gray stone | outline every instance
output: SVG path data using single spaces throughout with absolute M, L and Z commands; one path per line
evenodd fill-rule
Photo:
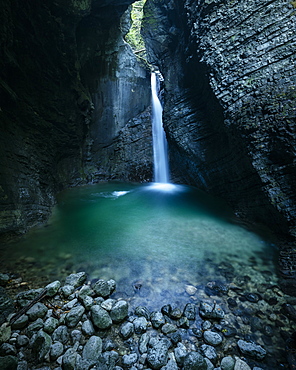
M 60 281 L 56 280 L 58 281 L 55 281 L 49 284 L 45 287 L 47 291 L 47 296 L 51 297 L 55 296 L 58 292 L 59 289 L 61 285 Z
M 64 347 L 62 343 L 57 341 L 51 345 L 50 352 L 50 358 L 53 360 L 55 360 L 62 355 L 64 351 Z
M 95 331 L 92 323 L 90 320 L 87 320 L 83 322 L 81 330 L 82 330 L 82 332 L 85 336 L 89 336 L 93 335 Z
M 221 307 L 218 304 L 214 303 L 201 302 L 200 305 L 199 313 L 202 318 L 215 319 L 223 319 L 225 314 Z
M 154 328 L 158 329 L 159 328 L 163 325 L 165 324 L 165 319 L 162 313 L 158 311 L 153 311 L 150 316 L 150 320 Z
M 86 359 L 96 361 L 98 360 L 100 355 L 102 352 L 102 341 L 100 337 L 96 336 L 91 336 L 85 345 L 82 353 L 82 357 Z
M 234 370 L 251 370 L 250 366 L 244 361 L 238 358 L 237 358 L 235 363 Z
M 220 365 L 222 370 L 233 370 L 235 365 L 235 360 L 230 356 L 226 356 L 228 357 L 224 357 L 221 361 L 221 364 Z
M 18 347 L 22 347 L 26 346 L 29 342 L 29 338 L 25 335 L 22 335 L 22 334 L 18 336 L 17 339 L 16 343 Z
M 205 359 L 207 366 L 207 370 L 214 370 L 215 367 L 214 366 L 211 361 L 207 358 L 205 358 Z M 220 368 L 219 370 L 221 370 Z
M 20 307 L 24 307 L 25 306 L 38 296 L 43 290 L 42 288 L 38 289 L 34 289 L 27 291 L 18 293 L 16 298 L 17 302 Z
M 128 315 L 128 304 L 126 301 L 122 300 L 120 300 L 113 305 L 110 312 L 110 316 L 113 322 L 117 323 L 123 321 Z
M 116 300 L 110 298 L 108 299 L 107 299 L 101 303 L 101 307 L 108 311 L 112 311 L 111 310 L 113 306 L 116 302 Z
M 122 362 L 124 368 L 125 367 L 129 368 L 136 363 L 138 359 L 138 355 L 135 353 L 131 353 L 133 354 L 128 354 L 123 356 L 122 358 Z
M 192 351 L 187 354 L 184 360 L 183 370 L 207 370 L 207 364 L 204 358 L 198 353 L 194 351 Z
M 217 346 L 222 343 L 223 338 L 222 337 L 220 334 L 212 331 L 205 331 L 204 334 L 204 339 L 206 343 L 211 345 L 213 346 Z
M 85 297 L 89 296 L 93 296 L 94 292 L 90 286 L 88 285 L 83 285 L 79 291 L 78 293 L 78 297 L 83 300 Z
M 5 342 L 8 341 L 11 335 L 11 326 L 7 323 L 6 322 L 2 324 L 0 328 L 0 345 Z
M 186 317 L 182 317 L 178 320 L 177 325 L 178 327 L 188 329 L 190 325 L 189 322 L 188 318 Z
M 18 361 L 17 368 L 17 370 L 28 370 L 28 364 L 26 360 L 21 360 L 23 361 Z
M 85 311 L 85 309 L 83 306 L 79 305 L 79 306 L 74 307 L 66 314 L 65 321 L 66 325 L 70 328 L 72 328 L 76 326 L 81 319 Z
M 114 280 L 104 281 L 106 280 L 100 279 L 94 284 L 93 289 L 96 294 L 101 297 L 105 298 L 110 296 L 115 289 L 116 288 L 116 284 Z
M 89 296 L 85 296 L 82 300 L 82 302 L 86 310 L 90 310 L 90 309 L 94 303 L 94 299 L 93 298 Z
M 69 335 L 67 327 L 65 325 L 61 325 L 53 332 L 52 337 L 53 341 L 58 341 L 64 344 L 66 344 L 69 339 Z
M 46 315 L 48 311 L 48 309 L 43 303 L 39 302 L 37 302 L 28 310 L 27 310 L 26 314 L 32 322 L 39 318 L 44 318 Z
M 139 342 L 139 352 L 142 354 L 147 352 L 148 348 L 148 344 L 150 339 L 150 335 L 147 333 L 145 333 L 141 335 Z
M 91 318 L 94 325 L 96 327 L 99 329 L 106 329 L 110 327 L 112 323 L 111 317 L 110 317 L 109 313 L 100 306 L 99 305 L 95 305 L 91 307 Z
M 178 370 L 178 367 L 173 353 L 171 353 L 169 357 L 169 359 L 166 365 L 161 368 L 161 370 Z
M 163 325 L 161 329 L 162 332 L 167 335 L 168 334 L 170 334 L 177 331 L 177 329 L 176 325 L 168 323 L 167 323 Z
M 7 274 L 0 273 L 0 286 L 4 286 L 7 285 L 7 284 L 9 280 L 9 275 Z
M 80 273 L 71 274 L 66 278 L 65 285 L 71 285 L 75 288 L 76 288 L 82 285 L 86 280 L 87 276 L 85 272 L 78 272 Z
M 0 347 L 0 356 L 2 356 L 13 355 L 13 356 L 17 354 L 17 352 L 16 347 L 9 343 L 3 343 Z
M 187 352 L 186 348 L 183 343 L 180 342 L 174 350 L 175 358 L 177 363 L 179 367 L 182 367 L 184 363 L 184 360 L 187 354 Z
M 38 319 L 29 325 L 26 330 L 26 335 L 31 338 L 31 337 L 34 333 L 35 332 L 43 328 L 44 324 L 43 320 L 40 318 L 38 318 Z
M 212 361 L 216 361 L 217 359 L 217 354 L 215 348 L 212 346 L 204 344 L 204 345 L 201 346 L 201 350 L 204 356 L 208 358 L 208 359 Z
M 249 356 L 258 360 L 263 360 L 266 355 L 266 350 L 259 345 L 253 344 L 255 343 L 248 342 L 241 340 L 239 340 L 237 344 L 242 354 Z
M 52 340 L 50 336 L 41 329 L 40 329 L 37 334 L 32 345 L 32 350 L 35 355 L 39 361 L 44 361 L 45 357 L 50 350 L 50 348 L 52 344 Z
M 50 317 L 45 321 L 43 330 L 49 334 L 53 333 L 54 330 L 58 327 L 59 323 L 57 319 L 53 317 Z
M 69 284 L 68 284 L 66 285 L 65 285 L 60 289 L 62 294 L 65 298 L 69 297 L 73 292 L 75 288 L 73 288 L 75 287 Z
M 81 337 L 82 339 L 82 334 L 80 330 L 76 329 L 72 331 L 70 335 L 71 335 L 71 339 L 73 344 L 78 343 L 80 343 Z
M 78 301 L 78 299 L 76 298 L 72 299 L 70 301 L 63 305 L 62 309 L 65 311 L 71 310 L 77 303 Z
M 168 339 L 164 338 L 159 340 L 154 343 L 152 347 L 148 349 L 147 361 L 149 365 L 150 365 L 152 369 L 160 369 L 161 367 L 166 365 L 168 360 L 168 351 L 171 345 L 171 343 Z
M 143 316 L 137 318 L 133 321 L 134 329 L 134 330 L 136 334 L 140 334 L 144 333 L 147 329 L 148 323 L 145 317 Z
M 135 315 L 140 316 L 138 317 L 144 316 L 148 321 L 150 318 L 150 313 L 148 309 L 146 308 L 148 307 L 142 306 L 137 306 L 135 309 Z
M 74 370 L 76 365 L 77 357 L 77 353 L 73 348 L 69 348 L 65 353 L 62 358 L 62 366 L 63 370 Z
M 134 327 L 132 323 L 128 322 L 127 322 L 123 324 L 120 329 L 120 333 L 123 338 L 123 339 L 127 339 L 133 335 L 134 331 Z
M 3 370 L 16 370 L 17 368 L 18 358 L 14 356 L 9 355 L 9 356 L 0 357 L 0 369 Z
M 106 369 L 107 370 L 116 368 L 116 366 L 115 366 L 118 361 L 119 357 L 118 353 L 116 351 L 112 350 L 112 351 L 103 352 L 101 356 L 100 355 L 99 360 L 97 364 L 98 369 L 102 370 Z
M 185 317 L 187 317 L 188 320 L 195 320 L 196 316 L 196 305 L 192 303 L 188 303 L 188 305 L 187 303 L 184 309 L 184 311 L 183 313 Z

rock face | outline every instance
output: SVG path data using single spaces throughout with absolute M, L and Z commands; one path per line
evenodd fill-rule
M 147 108 L 150 104 L 150 81 L 146 69 L 141 66 L 129 47 L 123 40 L 123 32 L 119 29 L 120 18 L 132 0 L 121 0 L 110 6 L 110 1 L 99 0 L 78 2 L 74 1 L 45 1 L 40 4 L 25 4 L 18 0 L 4 0 L 2 4 L 0 32 L 1 55 L 0 68 L 1 101 L 0 118 L 1 125 L 0 152 L 1 163 L 0 170 L 0 232 L 20 232 L 33 225 L 46 220 L 55 201 L 55 193 L 66 187 L 109 178 L 143 180 L 151 177 L 152 163 L 151 134 L 148 125 L 150 121 Z
M 282 272 L 291 279 L 295 278 L 295 254 L 288 244 L 296 234 L 295 223 L 296 216 L 294 183 L 296 183 L 295 158 L 295 115 L 296 76 L 294 66 L 295 39 L 292 34 L 295 27 L 295 5 L 283 0 L 276 3 L 256 0 L 250 3 L 226 0 L 173 1 L 148 0 L 146 4 L 143 34 L 145 38 L 150 61 L 159 67 L 164 76 L 165 92 L 164 123 L 169 144 L 170 165 L 176 181 L 192 184 L 224 198 L 231 204 L 238 216 L 269 227 L 285 238 L 281 260 Z

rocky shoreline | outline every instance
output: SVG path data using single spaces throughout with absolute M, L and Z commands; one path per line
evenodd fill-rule
M 293 356 L 294 340 L 292 334 L 295 329 L 296 311 L 292 303 L 287 303 L 286 299 L 277 286 L 266 286 L 264 291 L 256 293 L 252 292 L 238 294 L 239 288 L 235 286 L 226 288 L 214 283 L 206 287 L 204 296 L 199 299 L 191 299 L 196 290 L 195 286 L 187 286 L 188 303 L 181 307 L 165 302 L 159 310 L 151 311 L 145 306 L 131 307 L 129 300 L 115 296 L 116 282 L 112 280 L 94 279 L 88 282 L 86 272 L 70 274 L 62 285 L 60 281 L 53 281 L 44 288 L 21 291 L 16 295 L 14 301 L 5 293 L 9 285 L 9 275 L 0 273 L 1 293 L 0 369 L 35 370 L 61 369 L 65 370 L 112 369 L 129 369 L 133 370 L 152 369 L 175 370 L 179 369 L 190 370 L 234 370 L 287 369 L 288 365 L 284 348 L 280 349 L 275 341 L 277 335 L 285 339 L 288 350 L 288 360 L 291 367 L 295 364 Z

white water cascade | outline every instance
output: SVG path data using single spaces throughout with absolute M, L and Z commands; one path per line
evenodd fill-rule
M 162 107 L 160 101 L 158 97 L 157 80 L 156 74 L 152 72 L 151 77 L 152 103 L 152 118 L 153 140 L 154 166 L 154 181 L 157 183 L 169 183 L 169 170 L 168 166 L 167 143 L 162 122 Z

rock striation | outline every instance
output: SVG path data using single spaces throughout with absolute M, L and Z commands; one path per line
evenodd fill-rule
M 40 4 L 25 4 L 18 0 L 4 0 L 2 6 L 0 32 L 1 57 L 0 66 L 1 105 L 0 110 L 1 133 L 0 142 L 0 232 L 21 232 L 34 225 L 46 221 L 55 202 L 55 194 L 64 188 L 90 182 L 114 178 L 125 180 L 145 180 L 152 175 L 152 159 L 151 136 L 147 125 L 149 113 L 147 109 L 150 104 L 150 80 L 146 69 L 137 59 L 123 39 L 127 26 L 125 21 L 120 28 L 120 19 L 133 0 L 122 0 L 114 2 L 102 0 L 86 1 L 45 1 Z
M 275 231 L 278 237 L 283 239 L 281 263 L 283 273 L 292 283 L 296 275 L 295 253 L 292 247 L 296 231 L 295 226 L 296 222 L 295 191 L 292 185 L 296 183 L 295 158 L 295 88 L 296 76 L 294 67 L 295 31 L 295 5 L 286 1 L 253 1 L 249 3 L 234 0 L 167 1 L 147 0 L 145 7 L 145 16 L 143 24 L 143 35 L 146 41 L 149 60 L 158 66 L 163 74 L 165 87 L 164 122 L 168 140 L 171 168 L 176 181 L 192 184 L 224 198 L 230 203 L 240 218 L 266 226 Z

